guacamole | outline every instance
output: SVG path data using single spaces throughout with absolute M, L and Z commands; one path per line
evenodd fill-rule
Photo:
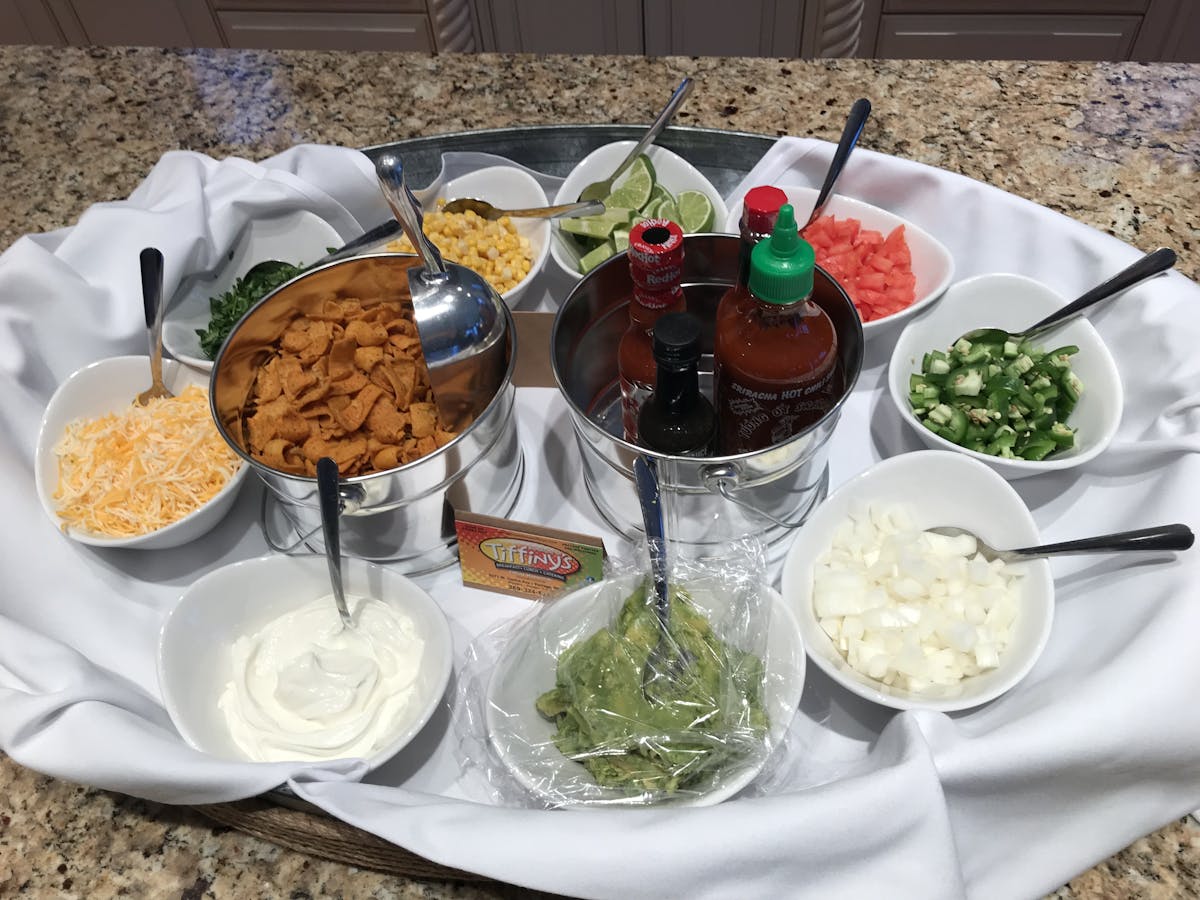
M 556 686 L 535 701 L 539 713 L 558 724 L 554 743 L 564 755 L 582 764 L 598 784 L 630 791 L 672 793 L 701 785 L 729 763 L 762 751 L 769 721 L 762 702 L 763 664 L 758 657 L 729 646 L 715 636 L 708 621 L 684 591 L 672 589 L 668 631 L 688 662 L 680 677 L 652 703 L 644 697 L 642 687 L 644 666 L 659 638 L 660 625 L 645 582 L 626 599 L 615 623 L 570 646 L 557 660 Z

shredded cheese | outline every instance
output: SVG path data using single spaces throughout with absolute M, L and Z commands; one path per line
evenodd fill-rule
M 134 403 L 121 413 L 70 423 L 55 450 L 59 463 L 59 483 L 54 495 L 65 531 L 72 528 L 103 536 L 124 538 L 148 534 L 184 518 L 214 497 L 241 466 L 238 458 L 221 438 L 212 419 L 205 390 L 192 384 L 177 397 L 152 400 L 142 407 Z

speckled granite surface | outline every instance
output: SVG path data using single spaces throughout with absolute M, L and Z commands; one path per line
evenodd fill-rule
M 0 250 L 25 233 L 68 225 L 93 202 L 125 197 L 165 150 L 180 148 L 259 159 L 303 141 L 364 145 L 446 131 L 522 124 L 648 122 L 683 73 L 698 81 L 680 123 L 772 134 L 816 135 L 835 140 L 845 111 L 856 96 L 870 95 L 875 109 L 862 145 L 957 171 L 1044 204 L 1146 249 L 1165 243 L 1180 251 L 1179 269 L 1193 278 L 1200 276 L 1200 65 L 970 63 L 601 58 L 453 57 L 299 52 L 84 50 L 0 47 Z M 0 897 L 274 897 L 503 898 L 532 896 L 516 889 L 413 882 L 302 856 L 213 825 L 195 813 L 148 804 L 46 778 L 0 757 Z M 1055 898 L 1168 898 L 1200 896 L 1200 827 L 1188 821 L 1170 824 L 1057 890 Z

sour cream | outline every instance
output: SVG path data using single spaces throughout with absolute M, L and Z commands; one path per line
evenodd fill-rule
M 232 676 L 218 701 L 235 744 L 250 758 L 257 761 L 316 760 L 349 757 L 368 757 L 381 750 L 402 728 L 414 711 L 424 642 L 407 614 L 379 600 L 347 597 L 356 626 L 344 629 L 331 596 L 326 596 L 276 619 L 256 633 L 238 638 L 232 649 Z

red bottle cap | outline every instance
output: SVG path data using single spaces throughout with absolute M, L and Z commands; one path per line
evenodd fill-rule
M 650 219 L 637 224 L 630 230 L 628 254 L 631 276 L 636 286 L 648 291 L 662 291 L 677 286 L 682 277 L 683 257 L 683 233 L 679 225 L 667 219 Z
M 634 301 L 644 307 L 650 309 L 663 309 L 675 303 L 682 292 L 678 285 L 673 285 L 665 290 L 654 290 L 635 287 L 633 293 Z
M 786 194 L 783 190 L 773 186 L 757 186 L 746 193 L 743 203 L 743 211 L 740 223 L 742 230 L 755 234 L 771 234 L 780 208 L 789 201 Z

